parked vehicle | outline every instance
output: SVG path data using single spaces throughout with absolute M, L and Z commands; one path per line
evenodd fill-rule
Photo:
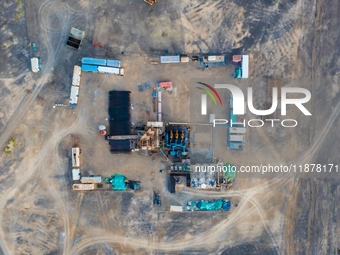
M 161 202 L 160 193 L 156 190 L 154 190 L 154 197 L 153 204 L 159 206 L 161 206 Z

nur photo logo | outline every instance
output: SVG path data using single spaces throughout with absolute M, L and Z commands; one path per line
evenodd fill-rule
M 228 89 L 231 94 L 230 96 L 231 100 L 230 106 L 233 110 L 233 115 L 245 115 L 245 110 L 246 104 L 251 113 L 257 116 L 265 116 L 270 115 L 276 111 L 278 107 L 278 88 L 274 87 L 272 89 L 272 103 L 270 109 L 257 109 L 254 107 L 253 88 L 248 86 L 247 91 L 247 101 L 245 101 L 245 97 L 242 90 L 237 86 L 230 84 L 214 84 L 213 86 L 202 82 L 195 82 L 205 87 L 196 87 L 204 92 L 201 96 L 201 115 L 207 115 L 207 94 L 211 98 L 215 106 L 217 106 L 216 97 L 222 107 L 222 98 L 216 89 Z M 304 88 L 296 87 L 281 87 L 281 116 L 287 116 L 287 105 L 294 105 L 306 116 L 310 116 L 312 115 L 307 109 L 304 104 L 310 101 L 311 97 L 310 91 Z M 283 120 L 277 119 L 265 119 L 265 121 L 271 122 L 273 127 L 275 121 L 281 121 L 282 127 L 295 127 L 299 123 L 294 119 L 287 119 Z M 248 121 L 248 126 L 253 127 L 261 127 L 264 125 L 264 121 L 260 119 L 253 119 Z M 231 128 L 233 125 L 232 120 L 224 119 L 213 119 L 213 126 L 224 124 L 229 124 Z M 239 125 L 246 126 L 246 121 L 236 123 Z M 289 98 L 293 94 L 298 96 L 300 98 Z M 293 125 L 288 125 L 287 122 L 293 122 Z

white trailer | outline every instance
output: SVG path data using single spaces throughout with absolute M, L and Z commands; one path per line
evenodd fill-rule
M 118 75 L 120 76 L 124 76 L 124 68 L 114 67 L 110 67 L 98 66 L 98 71 L 99 73 L 112 74 Z
M 80 183 L 101 183 L 102 181 L 102 177 L 100 176 L 83 176 L 80 181 L 82 182 Z
M 163 128 L 164 124 L 163 122 L 153 121 L 155 122 L 149 121 L 148 121 L 146 126 L 149 127 L 159 128 Z
M 229 133 L 232 134 L 245 134 L 246 132 L 246 128 L 242 127 L 230 127 L 229 129 Z
M 72 86 L 78 86 L 79 88 L 80 84 L 81 70 L 81 67 L 76 65 L 74 66 L 73 75 L 72 82 Z
M 83 191 L 94 190 L 95 188 L 95 184 L 73 184 L 72 189 L 78 191 Z
M 80 179 L 80 170 L 78 169 L 73 169 L 72 172 L 72 177 L 73 181 L 79 181 Z
M 183 212 L 183 207 L 181 206 L 170 206 L 170 212 Z
M 77 103 L 79 95 L 79 87 L 77 86 L 71 86 L 70 102 L 71 106 L 73 107 L 77 105 Z
M 40 72 L 41 68 L 40 67 L 40 58 L 38 57 L 33 57 L 35 58 L 31 58 L 31 68 L 33 73 L 35 73 Z
M 242 78 L 248 78 L 249 66 L 249 55 L 242 55 Z
M 72 166 L 73 168 L 77 168 L 80 167 L 80 148 L 72 148 Z
M 122 66 L 120 69 L 120 76 L 124 76 L 125 74 L 125 70 Z
M 244 144 L 245 140 L 245 136 L 243 135 L 230 135 L 229 137 L 229 141 L 232 142 L 243 142 Z
M 190 61 L 190 58 L 186 55 L 181 55 L 180 60 L 182 63 L 186 63 Z

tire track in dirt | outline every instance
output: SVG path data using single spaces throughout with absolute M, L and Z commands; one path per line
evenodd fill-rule
M 56 200 L 56 206 L 59 208 L 63 222 L 66 235 L 68 238 L 69 226 L 69 219 L 63 196 L 62 198 L 58 189 L 53 188 L 55 184 L 54 180 L 49 181 L 49 172 L 45 170 L 51 168 L 49 167 L 55 163 L 57 169 L 61 172 L 65 169 L 60 160 L 54 162 L 46 161 L 49 155 L 58 155 L 58 146 L 59 142 L 62 138 L 75 132 L 75 131 L 82 132 L 79 128 L 79 123 L 76 122 L 68 128 L 63 130 L 59 130 L 59 126 L 57 125 L 53 133 L 45 130 L 45 134 L 41 136 L 40 145 L 41 153 L 29 159 L 28 163 L 24 162 L 20 165 L 25 165 L 25 175 L 13 183 L 13 189 L 3 194 L 4 199 L 0 202 L 0 208 L 4 208 L 8 199 L 14 197 L 19 188 L 31 180 L 38 172 L 42 177 L 44 182 L 46 183 L 51 195 Z M 68 254 L 69 245 L 67 238 L 64 244 L 64 254 Z M 6 243 L 3 244 L 6 249 L 3 250 L 5 254 L 9 254 L 10 250 Z M 86 136 L 90 135 L 85 127 L 82 135 Z M 5 240 L 3 230 L 1 227 L 1 234 L 2 240 Z M 3 215 L 0 213 L 0 222 L 3 222 Z
M 74 236 L 75 230 L 78 224 L 78 221 L 80 213 L 80 209 L 83 199 L 84 194 L 85 193 L 81 192 L 79 194 L 78 192 L 76 204 L 74 209 L 73 216 L 71 222 L 73 222 L 74 225 L 71 227 L 69 237 L 69 242 L 72 243 Z
M 71 246 L 71 243 L 73 239 L 72 230 L 70 227 L 70 220 L 65 199 L 61 196 L 61 192 L 55 188 L 54 180 L 49 181 L 48 171 L 42 171 L 42 174 L 46 183 L 50 189 L 50 190 L 57 205 L 60 209 L 61 216 L 63 220 L 64 224 L 65 236 L 65 240 L 63 250 L 63 254 L 68 255 L 68 252 Z M 90 136 L 89 131 L 83 123 L 80 122 L 82 121 L 78 119 L 69 127 L 61 130 L 57 124 L 55 127 L 54 134 L 49 141 L 50 145 L 46 148 L 50 148 L 52 155 L 58 155 L 58 146 L 60 142 L 63 138 L 73 134 L 81 135 L 85 137 Z M 80 210 L 80 206 L 83 198 L 83 194 L 78 197 L 78 198 L 74 215 L 75 215 L 75 222 L 77 223 Z M 51 162 L 50 166 L 54 164 L 60 173 L 65 170 L 65 166 L 61 162 L 60 157 L 56 157 L 57 162 Z M 47 169 L 48 162 L 47 165 L 42 165 L 41 169 Z
M 8 140 L 16 126 L 17 126 L 24 117 L 26 113 L 32 106 L 37 96 L 46 82 L 50 78 L 50 74 L 49 72 L 53 66 L 57 56 L 57 54 L 61 47 L 63 43 L 62 35 L 54 48 L 50 45 L 50 41 L 45 30 L 42 35 L 44 40 L 42 40 L 45 44 L 49 54 L 48 60 L 46 63 L 45 68 L 42 69 L 41 74 L 42 75 L 41 79 L 37 81 L 31 94 L 28 94 L 20 104 L 15 112 L 7 124 L 0 136 L 0 148 L 3 148 L 5 144 Z M 29 174 L 26 173 L 23 178 L 21 178 L 11 187 L 16 187 L 11 190 L 7 192 L 5 196 L 12 196 L 18 189 L 22 185 L 33 176 L 33 173 Z M 5 236 L 2 228 L 0 228 L 0 246 L 2 250 L 6 255 L 9 254 L 9 248 L 6 243 L 4 236 Z M 68 23 L 68 19 L 64 19 L 64 24 L 63 28 L 67 27 Z M 6 200 L 0 203 L 0 207 L 2 210 L 5 205 Z M 3 219 L 2 214 L 0 214 L 0 223 Z M 28 29 L 30 31 L 29 26 Z
M 53 47 L 51 43 L 45 29 L 41 34 L 44 43 L 48 51 L 48 60 L 45 65 L 41 72 L 42 77 L 37 81 L 31 94 L 28 94 L 20 104 L 15 112 L 7 124 L 0 137 L 0 147 L 2 148 L 7 141 L 11 135 L 14 129 L 20 122 L 24 117 L 27 111 L 31 107 L 35 100 L 37 96 L 46 82 L 50 78 L 50 74 L 49 72 L 53 66 L 57 56 L 57 54 L 61 47 L 63 43 L 62 37 L 61 36 L 56 46 Z M 0 228 L 0 245 L 4 253 L 8 255 L 8 248 L 4 241 L 4 236 L 3 229 Z M 27 180 L 24 178 L 19 180 L 17 185 L 13 185 L 14 189 L 12 191 L 8 191 L 7 194 L 10 194 L 16 191 L 16 190 L 25 182 L 21 180 Z M 67 13 L 65 13 L 62 20 L 64 21 L 63 26 L 64 30 L 68 24 Z M 39 12 L 44 6 L 48 5 L 49 1 L 45 1 L 40 7 Z M 40 12 L 39 18 L 42 24 L 44 23 L 44 19 Z M 31 176 L 29 175 L 24 175 L 28 180 Z M 2 202 L 0 208 L 3 208 L 4 204 Z M 2 215 L 0 215 L 0 223 L 2 220 Z M 62 33 L 62 28 L 58 31 Z M 29 27 L 28 26 L 28 31 L 31 31 Z
M 245 216 L 251 215 L 254 210 L 261 210 L 258 204 L 253 205 L 251 208 L 247 209 L 243 212 L 243 208 L 247 207 L 248 203 L 250 198 L 256 194 L 250 192 L 244 196 L 239 205 L 229 217 L 205 232 L 194 237 L 184 240 L 169 242 L 155 242 L 144 240 L 128 238 L 114 235 L 109 236 L 109 235 L 82 238 L 70 251 L 70 254 L 74 254 L 81 251 L 87 247 L 93 245 L 104 242 L 115 243 L 119 243 L 124 245 L 137 247 L 141 248 L 166 251 L 182 250 L 186 248 L 196 247 L 201 247 L 213 243 L 218 242 L 220 238 L 223 238 L 223 233 L 235 226 L 239 220 Z M 265 202 L 279 192 L 279 188 L 283 187 L 286 183 L 282 182 L 276 185 L 276 192 L 268 192 L 261 198 L 261 202 Z
M 322 142 L 325 138 L 328 133 L 328 132 L 337 118 L 339 114 L 340 110 L 340 101 L 339 101 L 333 111 L 326 124 L 323 128 L 321 132 L 319 132 L 315 140 L 314 138 L 314 142 L 312 145 L 305 154 L 304 156 L 297 160 L 300 162 L 297 164 L 310 163 L 311 163 L 312 159 L 315 154 L 319 149 L 322 144 Z
M 267 232 L 273 243 L 275 247 L 279 247 L 278 242 L 273 235 L 273 234 L 265 219 L 264 220 L 264 215 L 266 215 L 266 214 L 263 209 L 261 205 L 259 204 L 255 198 L 251 197 L 250 196 L 249 200 L 256 210 L 257 210 L 263 224 Z

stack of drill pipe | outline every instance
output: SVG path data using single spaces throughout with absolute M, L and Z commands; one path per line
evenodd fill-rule
M 158 91 L 158 110 L 157 119 L 160 123 L 162 120 L 162 92 L 160 91 Z

